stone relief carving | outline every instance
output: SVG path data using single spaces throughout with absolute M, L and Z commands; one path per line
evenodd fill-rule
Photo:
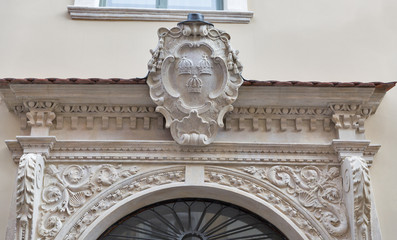
M 79 214 L 80 218 L 73 224 L 64 239 L 67 240 L 74 240 L 79 239 L 79 237 L 86 229 L 99 215 L 113 206 L 122 200 L 136 193 L 149 189 L 153 187 L 171 183 L 184 182 L 185 178 L 185 171 L 184 167 L 170 167 L 172 168 L 167 168 L 149 172 L 145 174 L 140 174 L 139 176 L 128 178 L 115 188 L 111 188 L 111 190 L 106 192 L 106 194 L 99 196 L 91 208 L 87 211 Z
M 247 125 L 254 131 L 262 130 L 263 131 L 271 131 L 274 127 L 272 123 L 276 121 L 280 122 L 278 130 L 282 131 L 288 131 L 286 130 L 301 132 L 306 125 L 310 132 L 322 129 L 325 131 L 331 131 L 331 115 L 332 111 L 328 108 L 320 107 L 290 107 L 268 106 L 264 107 L 260 106 L 252 106 L 250 107 L 234 107 L 233 111 L 226 115 L 225 126 L 225 130 L 232 130 L 232 120 L 237 121 L 237 130 L 244 130 Z M 288 127 L 288 121 L 293 121 L 292 128 Z M 322 126 L 321 129 L 318 125 Z
M 34 239 L 33 234 L 34 230 L 32 225 L 35 205 L 35 201 L 37 190 L 42 188 L 42 182 L 44 163 L 43 157 L 39 154 L 35 154 L 29 153 L 22 156 L 19 163 L 17 178 L 16 206 L 17 216 L 16 215 L 17 222 L 17 240 L 27 240 Z
M 52 122 L 55 118 L 56 116 L 54 112 L 53 111 L 57 104 L 55 102 L 51 101 L 27 101 L 23 103 L 28 110 L 29 108 L 29 112 L 25 113 L 28 120 L 27 123 L 29 126 L 44 127 L 50 127 L 52 126 Z
M 241 76 L 242 66 L 237 58 L 238 52 L 232 49 L 229 42 L 230 36 L 226 33 L 213 27 L 212 25 L 202 21 L 190 21 L 181 23 L 171 29 L 160 28 L 158 32 L 159 41 L 157 48 L 152 51 L 152 58 L 148 64 L 149 72 L 147 83 L 150 88 L 150 96 L 157 105 L 156 111 L 161 113 L 166 118 L 166 127 L 171 129 L 171 134 L 176 142 L 183 145 L 208 145 L 213 141 L 219 127 L 224 127 L 223 116 L 234 108 L 230 105 L 236 100 L 239 86 L 243 83 Z
M 306 166 L 302 167 L 280 166 L 275 166 L 257 169 L 256 167 L 247 167 L 242 170 L 253 175 L 261 179 L 269 182 L 281 189 L 283 189 L 303 206 L 313 213 L 313 214 L 322 224 L 329 234 L 335 237 L 345 236 L 349 228 L 348 223 L 348 218 L 346 208 L 343 202 L 342 181 L 339 168 L 335 167 L 327 168 L 328 167 Z
M 313 213 L 313 214 L 322 224 L 331 236 L 340 239 L 345 239 L 348 233 L 349 228 L 347 211 L 343 201 L 343 193 L 341 192 L 342 186 L 339 168 L 333 167 L 308 166 L 299 167 L 283 166 L 275 166 L 263 168 L 249 167 L 243 168 L 243 171 L 253 175 L 258 178 L 271 183 L 279 188 L 284 190 L 303 206 Z
M 287 131 L 291 131 L 300 132 L 306 130 L 313 132 L 322 130 L 328 132 L 334 127 L 334 122 L 337 129 L 346 129 L 351 128 L 356 129 L 360 133 L 364 133 L 364 120 L 370 116 L 374 111 L 372 107 L 356 104 L 351 105 L 347 104 L 330 104 L 329 107 L 300 107 L 262 106 L 234 107 L 233 110 L 225 114 L 225 120 L 224 129 L 227 131 L 233 130 L 240 131 L 244 130 L 261 131 L 265 131 L 278 130 L 282 132 Z M 156 112 L 155 107 L 151 106 L 114 105 L 98 104 L 56 104 L 52 102 L 47 102 L 47 105 L 54 104 L 53 110 L 49 111 L 39 111 L 33 110 L 29 113 L 29 108 L 18 104 L 13 110 L 21 116 L 21 128 L 25 129 L 27 125 L 32 126 L 36 124 L 49 127 L 55 122 L 55 128 L 59 130 L 65 128 L 65 119 L 70 119 L 70 129 L 79 129 L 78 119 L 84 119 L 85 123 L 84 127 L 88 130 L 94 129 L 95 119 L 100 119 L 95 124 L 101 124 L 101 128 L 105 130 L 110 128 L 110 122 L 115 121 L 114 126 L 118 129 L 129 128 L 133 130 L 141 127 L 145 130 L 164 129 L 164 118 L 160 113 Z M 203 67 L 196 71 L 205 74 L 211 75 L 212 68 L 207 68 Z M 42 106 L 42 108 L 36 108 L 43 110 L 45 106 L 45 102 L 29 102 L 31 106 Z M 142 121 L 144 123 L 138 126 L 138 121 Z
M 343 189 L 347 192 L 353 192 L 353 207 L 355 227 L 355 233 L 356 239 L 361 240 L 368 240 L 372 239 L 371 232 L 371 205 L 370 180 L 369 169 L 365 159 L 359 156 L 350 156 L 344 158 L 343 163 L 345 171 L 344 172 L 344 176 Z
M 330 104 L 329 107 L 333 111 L 332 120 L 335 124 L 335 129 L 355 129 L 359 133 L 365 133 L 364 123 L 365 119 L 369 117 L 373 113 L 373 109 L 369 106 L 365 106 L 365 107 L 360 104 Z
M 41 209 L 43 210 L 38 230 L 39 235 L 44 239 L 53 239 L 63 226 L 63 222 L 87 202 L 88 199 L 120 180 L 136 174 L 139 170 L 137 166 L 125 167 L 118 165 L 103 164 L 98 166 L 62 165 L 61 166 L 49 165 L 45 170 L 46 175 L 45 182 L 45 186 L 42 192 L 42 202 Z
M 259 181 L 251 180 L 243 175 L 239 172 L 235 172 L 230 169 L 226 169 L 211 167 L 206 167 L 205 176 L 205 182 L 212 183 L 216 183 L 221 185 L 233 187 L 252 194 L 264 200 L 272 205 L 292 220 L 306 235 L 308 239 L 315 240 L 324 239 L 324 237 L 313 224 L 313 220 L 308 219 L 298 208 L 297 210 L 295 203 L 290 201 L 288 198 L 281 196 L 277 190 L 266 186 L 263 181 Z M 248 170 L 250 174 L 254 174 L 257 170 L 251 167 Z

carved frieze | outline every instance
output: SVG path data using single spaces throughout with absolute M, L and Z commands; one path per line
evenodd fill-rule
M 226 33 L 213 27 L 213 25 L 202 21 L 186 21 L 171 29 L 160 28 L 158 32 L 159 40 L 157 48 L 152 51 L 152 58 L 148 64 L 149 72 L 147 83 L 150 88 L 150 96 L 157 105 L 156 111 L 164 115 L 166 122 L 166 127 L 170 127 L 172 136 L 177 143 L 184 145 L 209 145 L 214 139 L 219 127 L 224 127 L 223 119 L 224 115 L 233 109 L 232 103 L 236 100 L 239 86 L 243 83 L 241 75 L 242 67 L 237 58 L 238 51 L 234 51 L 230 45 L 230 36 Z
M 357 104 L 331 104 L 327 107 L 302 107 L 262 106 L 234 107 L 233 110 L 225 114 L 224 119 L 224 126 L 221 130 L 232 131 L 264 131 L 268 132 L 273 130 L 283 132 L 311 132 L 322 131 L 329 132 L 334 129 L 356 129 L 358 133 L 364 133 L 364 120 L 373 113 L 373 108 L 369 106 L 364 106 Z M 39 112 L 26 107 L 28 102 L 24 102 L 26 106 L 18 105 L 14 107 L 14 111 L 20 115 L 22 130 L 29 126 L 43 126 L 50 127 L 54 125 L 55 129 L 59 130 L 66 129 L 84 129 L 88 130 L 99 129 L 105 130 L 110 128 L 135 130 L 140 129 L 153 131 L 164 128 L 164 117 L 156 111 L 154 106 L 124 105 L 94 104 L 56 104 L 46 101 L 36 102 L 30 101 L 31 106 L 37 106 L 37 109 L 41 109 Z M 198 122 L 198 128 L 194 131 L 201 131 L 208 132 L 206 127 L 200 130 L 201 122 Z M 45 107 L 50 103 L 55 104 L 53 108 L 44 111 Z M 183 127 L 186 122 L 179 124 Z M 191 120 L 194 121 L 194 115 Z M 84 120 L 79 122 L 80 119 Z
M 309 132 L 316 131 L 324 131 L 328 132 L 332 130 L 331 119 L 331 115 L 332 111 L 328 108 L 320 107 L 298 107 L 264 106 L 253 106 L 249 107 L 234 107 L 233 111 L 232 111 L 225 116 L 225 130 L 233 130 L 233 121 L 237 121 L 237 131 L 247 130 L 244 128 L 247 126 L 253 131 L 270 131 L 275 128 L 280 131 L 294 131 L 299 132 L 306 128 Z M 292 121 L 292 125 L 288 123 Z M 274 125 L 278 125 L 277 129 Z M 272 124 L 276 122 L 279 124 Z

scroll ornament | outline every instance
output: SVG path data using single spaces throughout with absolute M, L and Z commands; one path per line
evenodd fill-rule
M 45 182 L 45 186 L 42 192 L 42 203 L 41 208 L 43 210 L 39 224 L 38 233 L 42 240 L 49 240 L 54 238 L 63 226 L 63 223 L 69 218 L 93 196 L 121 180 L 136 174 L 140 169 L 135 166 L 124 168 L 120 165 L 103 164 L 98 166 L 70 165 L 65 167 L 61 166 L 50 165 L 45 169 L 46 175 Z
M 182 145 L 207 145 L 214 141 L 218 128 L 224 126 L 223 118 L 226 113 L 233 110 L 232 103 L 236 100 L 239 88 L 243 81 L 241 75 L 242 67 L 237 57 L 238 51 L 234 51 L 230 45 L 230 35 L 222 31 L 214 28 L 212 24 L 200 20 L 180 22 L 178 26 L 171 29 L 162 28 L 158 29 L 159 42 L 157 48 L 151 51 L 152 57 L 148 64 L 149 72 L 147 83 L 150 89 L 150 96 L 157 105 L 156 111 L 161 113 L 166 118 L 166 127 L 170 128 L 172 136 L 176 142 Z
M 345 239 L 349 229 L 347 211 L 342 199 L 343 195 L 340 189 L 342 189 L 342 182 L 339 169 L 335 167 L 328 168 L 322 168 L 314 166 L 295 167 L 289 166 L 274 166 L 269 168 L 265 168 L 247 167 L 243 169 L 246 172 L 271 183 L 280 189 L 283 189 L 305 208 L 312 212 L 315 218 L 319 220 L 330 235 L 340 239 Z

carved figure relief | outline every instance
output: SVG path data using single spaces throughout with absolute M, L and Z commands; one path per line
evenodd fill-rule
M 239 87 L 243 82 L 240 74 L 242 67 L 237 58 L 238 52 L 232 49 L 229 42 L 230 36 L 226 33 L 215 28 L 210 24 L 203 21 L 186 21 L 171 29 L 160 28 L 158 32 L 159 42 L 157 47 L 152 53 L 152 59 L 148 62 L 149 73 L 147 83 L 150 88 L 150 96 L 157 105 L 156 111 L 164 115 L 166 122 L 166 127 L 171 129 L 171 133 L 176 142 L 183 145 L 207 145 L 213 141 L 219 127 L 224 127 L 223 118 L 226 113 L 233 110 L 232 103 L 236 100 Z

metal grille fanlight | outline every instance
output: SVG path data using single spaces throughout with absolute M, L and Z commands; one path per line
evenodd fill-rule
M 251 213 L 236 206 L 217 201 L 202 199 L 180 199 L 158 203 L 139 210 L 123 218 L 103 233 L 99 240 L 126 240 L 130 239 L 139 240 L 283 240 L 287 239 L 280 231 L 267 221 Z

